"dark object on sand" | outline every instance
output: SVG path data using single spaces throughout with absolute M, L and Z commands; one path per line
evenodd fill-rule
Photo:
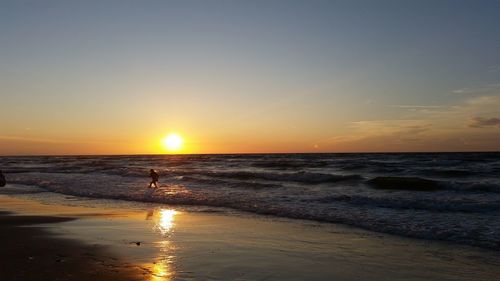
M 440 185 L 438 181 L 437 181 L 415 177 L 376 177 L 376 178 L 369 180 L 368 183 L 376 188 L 382 189 L 401 190 L 429 191 L 434 191 L 440 189 Z
M 0 169 L 0 187 L 4 187 L 6 185 L 6 181 L 5 177 Z

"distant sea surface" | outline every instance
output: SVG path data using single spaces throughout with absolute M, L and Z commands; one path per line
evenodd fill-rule
M 48 191 L 85 197 L 117 199 L 136 201 L 223 207 L 274 216 L 345 224 L 375 231 L 411 237 L 446 241 L 500 250 L 500 153 L 402 153 L 398 154 L 306 154 L 210 155 L 100 156 L 76 156 L 0 157 L 0 167 L 4 172 L 9 183 L 25 185 L 16 189 L 34 193 Z M 147 188 L 149 181 L 149 168 L 159 171 L 161 187 L 154 191 Z M 391 189 L 381 188 L 373 183 L 377 179 L 390 181 Z M 0 194 L 13 192 L 9 186 L 0 189 Z M 419 189 L 430 184 L 433 190 Z

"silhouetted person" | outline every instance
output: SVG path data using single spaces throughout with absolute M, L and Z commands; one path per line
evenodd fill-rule
M 0 169 L 0 187 L 2 187 L 6 185 L 6 181 L 5 177 Z
M 150 173 L 151 181 L 149 185 L 149 188 L 151 188 L 154 183 L 155 188 L 158 188 L 158 184 L 159 176 L 157 172 L 155 170 L 151 169 L 150 168 Z

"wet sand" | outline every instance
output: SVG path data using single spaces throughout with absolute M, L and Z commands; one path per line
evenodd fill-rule
M 143 272 L 132 264 L 128 264 L 110 255 L 103 246 L 86 244 L 78 240 L 56 237 L 39 224 L 51 224 L 69 221 L 75 219 L 68 217 L 40 216 L 31 216 L 15 215 L 5 212 L 0 212 L 0 240 L 2 244 L 0 248 L 0 275 L 2 280 L 37 280 L 41 281 L 66 280 L 143 280 Z
M 495 280 L 500 274 L 499 252 L 439 242 L 405 238 L 366 231 L 344 226 L 306 221 L 281 219 L 210 208 L 199 208 L 146 204 L 131 204 L 121 201 L 103 200 L 92 200 L 48 193 L 37 195 L 38 199 L 23 199 L 0 195 L 0 209 L 16 212 L 17 218 L 1 214 L 0 224 L 1 238 L 8 246 L 2 247 L 0 276 L 9 276 L 6 280 L 146 280 L 155 281 L 178 280 L 487 280 Z

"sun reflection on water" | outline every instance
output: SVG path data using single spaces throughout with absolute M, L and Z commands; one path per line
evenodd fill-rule
M 154 224 L 154 229 L 160 233 L 163 240 L 158 242 L 160 253 L 153 266 L 151 270 L 151 277 L 150 281 L 168 281 L 173 279 L 175 273 L 172 267 L 173 262 L 175 256 L 173 255 L 174 247 L 168 239 L 172 233 L 175 225 L 174 221 L 176 216 L 179 213 L 173 209 L 160 209 L 157 211 L 155 211 L 154 218 L 155 226 Z
M 157 224 L 157 228 L 161 233 L 163 235 L 167 235 L 172 229 L 173 228 L 175 215 L 177 214 L 177 211 L 176 211 L 172 209 L 160 209 L 159 214 L 159 216 Z
M 172 269 L 172 265 L 174 256 L 169 254 L 171 246 L 169 241 L 161 241 L 160 244 L 160 249 L 161 253 L 155 262 L 151 271 L 151 277 L 150 281 L 168 281 L 172 280 L 172 279 L 175 274 L 174 270 Z

